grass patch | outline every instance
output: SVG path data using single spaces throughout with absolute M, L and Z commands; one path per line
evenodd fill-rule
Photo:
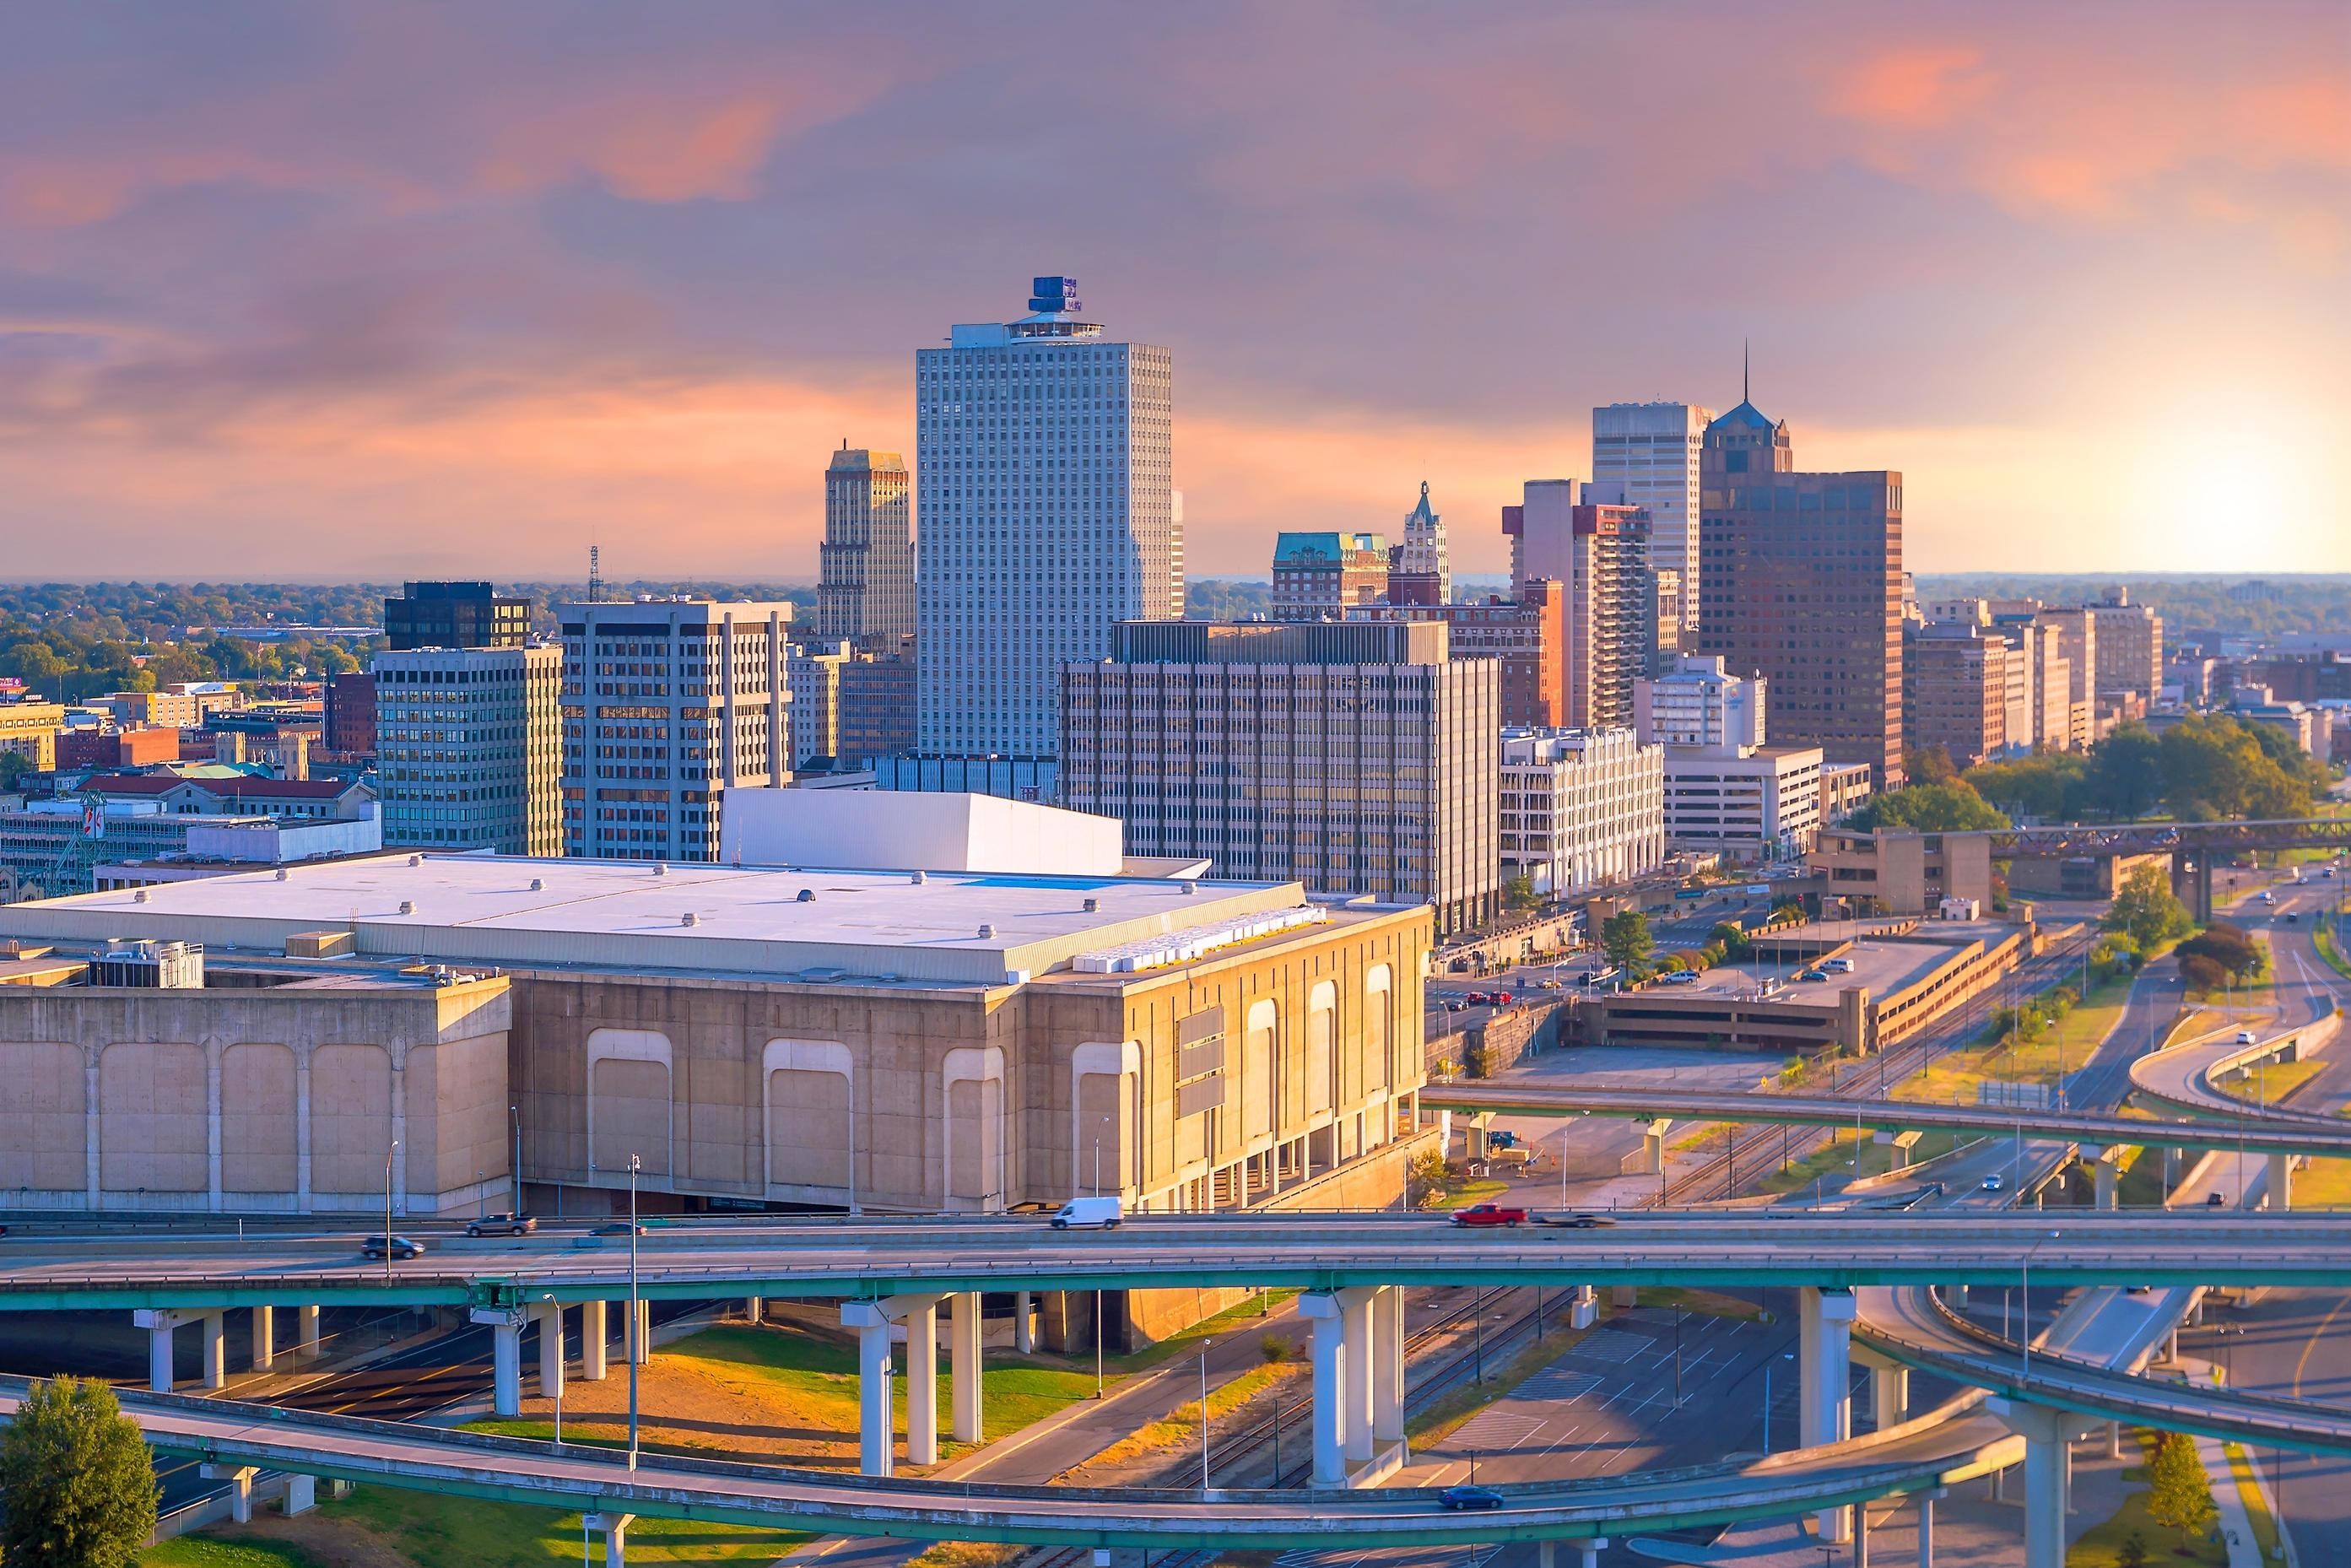
M 141 1552 L 136 1560 L 140 1568 L 326 1568 L 321 1559 L 291 1542 L 225 1539 L 202 1534 L 188 1534 L 171 1539 Z
M 1771 1195 L 1783 1195 L 1810 1189 L 1816 1179 L 1855 1176 L 1856 1133 L 1851 1128 L 1832 1131 L 1828 1143 L 1782 1169 L 1773 1169 L 1756 1185 L 1756 1190 Z M 1865 1176 L 1883 1174 L 1893 1169 L 1894 1146 L 1876 1143 L 1873 1132 L 1859 1133 L 1859 1175 Z M 1926 1132 L 1909 1152 L 1914 1166 L 1950 1151 L 1959 1142 L 1959 1134 L 1948 1132 Z
M 1003 1568 L 1022 1559 L 1035 1550 L 1032 1546 L 1008 1543 L 946 1542 L 935 1542 L 908 1561 L 908 1568 Z
M 2146 1469 L 2142 1466 L 2125 1470 L 2123 1479 L 2133 1486 L 2116 1516 L 2085 1531 L 2068 1549 L 2065 1558 L 2066 1568 L 2119 1568 L 2125 1543 L 2136 1534 L 2145 1546 L 2149 1568 L 2175 1568 L 2179 1565 L 2199 1565 L 2203 1568 L 2225 1568 L 2230 1559 L 2224 1542 L 2201 1537 L 2182 1543 L 2178 1532 L 2153 1523 L 2147 1512 Z M 2136 1431 L 2132 1435 L 2145 1456 L 2152 1448 L 2147 1433 Z
M 2248 1517 L 2257 1548 L 2265 1562 L 2283 1559 L 2282 1542 L 2278 1525 L 2268 1506 L 2267 1499 L 2256 1478 L 2251 1459 L 2240 1444 L 2230 1442 L 2223 1445 L 2236 1490 Z
M 1976 1104 L 1980 1084 L 1990 1082 L 2055 1084 L 2063 1074 L 2080 1069 L 2120 1022 L 2127 1004 L 2129 982 L 2116 978 L 2094 986 L 2088 997 L 2032 1040 L 2013 1042 L 1987 1030 L 1975 1045 L 1949 1052 L 1890 1091 L 1896 1100 L 1960 1104 Z
M 1201 1402 L 1196 1399 L 1174 1409 L 1167 1416 L 1141 1427 L 1087 1460 L 1089 1466 L 1114 1465 L 1140 1456 L 1196 1443 L 1201 1421 Z M 1260 1395 L 1285 1385 L 1309 1373 L 1306 1364 L 1287 1361 L 1253 1367 L 1211 1390 L 1207 1397 L 1207 1419 L 1212 1426 Z
M 2351 956 L 2346 956 L 2342 940 L 2331 924 L 2322 921 L 2313 932 L 2314 946 L 2325 962 L 2338 973 L 2351 977 Z
M 2231 1074 L 2215 1087 L 2222 1087 L 2225 1092 L 2260 1105 L 2274 1106 L 2284 1103 L 2294 1092 L 2326 1070 L 2325 1061 L 2314 1059 L 2288 1062 L 2273 1061 L 2260 1062 L 2243 1071 Z
M 385 1487 L 361 1487 L 349 1498 L 320 1505 L 324 1517 L 365 1530 L 393 1550 L 421 1564 L 465 1564 L 469 1568 L 545 1568 L 571 1561 L 580 1552 L 582 1515 Z M 810 1534 L 697 1521 L 646 1518 L 629 1527 L 627 1551 L 632 1563 L 768 1563 L 813 1538 Z
M 1755 1302 L 1716 1291 L 1700 1289 L 1643 1286 L 1636 1289 L 1636 1303 L 1641 1307 L 1678 1308 L 1692 1314 L 1761 1322 L 1765 1312 Z
M 2317 1159 L 2296 1170 L 2293 1176 L 2292 1197 L 2294 1208 L 2332 1208 L 2351 1207 L 2351 1159 Z

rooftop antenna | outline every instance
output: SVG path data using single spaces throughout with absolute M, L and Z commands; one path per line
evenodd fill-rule
M 1749 340 L 1742 338 L 1742 402 L 1751 402 L 1750 392 L 1750 356 Z
M 587 600 L 590 602 L 602 602 L 604 585 L 601 569 L 599 546 L 591 543 L 589 554 L 589 569 L 586 593 Z

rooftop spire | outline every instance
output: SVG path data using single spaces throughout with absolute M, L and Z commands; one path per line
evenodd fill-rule
M 1751 402 L 1750 388 L 1750 359 L 1749 340 L 1743 337 L 1742 341 L 1742 402 Z

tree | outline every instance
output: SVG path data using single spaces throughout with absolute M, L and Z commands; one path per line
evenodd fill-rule
M 2229 971 L 2215 960 L 2201 955 L 2188 955 L 2179 960 L 2179 969 L 2184 988 L 2190 992 L 2208 996 L 2220 991 L 2228 982 Z
M 37 770 L 32 758 L 21 752 L 0 752 L 0 789 L 14 789 L 26 773 Z
M 1929 747 L 1909 748 L 1904 752 L 1905 772 L 1912 785 L 1942 785 L 1956 781 L 1959 776 L 1947 746 L 1938 743 Z
M 2117 892 L 2103 924 L 2106 928 L 2126 933 L 2141 953 L 2148 952 L 2161 943 L 2187 933 L 2193 925 L 2187 909 L 2172 893 L 2168 876 L 2161 865 L 2148 861 L 2130 870 Z
M 2219 1518 L 2208 1478 L 2191 1438 L 2179 1432 L 2162 1433 L 2147 1469 L 2150 1488 L 2146 1509 L 2155 1523 L 2180 1531 L 2182 1541 L 2209 1531 Z
M 2136 819 L 2147 813 L 2166 795 L 2161 741 L 2140 724 L 2122 725 L 2093 748 L 2084 780 L 2088 807 L 2108 817 Z
M 2207 930 L 2181 944 L 2179 951 L 2184 963 L 2192 956 L 2210 960 L 2240 981 L 2261 975 L 2268 967 L 2268 954 L 2263 946 L 2243 928 L 2228 922 L 2215 921 Z
M 2088 792 L 2085 783 L 2087 768 L 2083 757 L 2066 753 L 2042 753 L 2008 761 L 1983 764 L 1969 770 L 1963 777 L 1985 800 L 2014 818 L 2027 818 L 2045 821 L 2063 821 L 2076 814 Z
M 1742 927 L 1730 922 L 1723 922 L 1715 925 L 1710 935 L 1709 946 L 1719 948 L 1724 957 L 1740 957 L 1752 948 L 1751 940 Z
M 113 1391 L 101 1382 L 64 1377 L 33 1385 L 15 1419 L 0 1437 L 0 1496 L 6 1498 L 5 1522 L 0 1522 L 0 1557 L 12 1568 L 127 1568 L 155 1525 L 160 1488 L 138 1426 L 122 1416 Z
M 1530 875 L 1520 873 L 1508 879 L 1503 885 L 1503 902 L 1506 909 L 1514 913 L 1523 913 L 1534 909 L 1539 902 Z
M 1646 961 L 1655 947 L 1646 915 L 1635 909 L 1623 909 L 1606 918 L 1602 928 L 1602 945 L 1612 963 L 1626 969 L 1636 968 Z
M 2117 1568 L 2147 1568 L 2149 1554 L 2144 1537 L 2135 1531 L 2125 1540 L 2117 1550 L 2116 1559 Z
M 1896 828 L 1932 832 L 1998 829 L 2011 826 L 2010 819 L 1990 804 L 1965 780 L 1955 779 L 1949 782 L 1914 785 L 1870 799 L 1852 818 L 1850 825 L 1859 829 Z

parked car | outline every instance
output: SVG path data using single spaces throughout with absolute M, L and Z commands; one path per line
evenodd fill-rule
M 1838 956 L 1823 960 L 1817 967 L 1827 972 L 1849 974 L 1855 972 L 1855 962 L 1850 957 Z
M 379 1260 L 408 1260 L 423 1256 L 426 1249 L 422 1242 L 403 1236 L 377 1233 L 363 1237 L 361 1251 L 364 1258 Z
M 1498 1492 L 1481 1486 L 1459 1485 L 1444 1489 L 1438 1493 L 1438 1500 L 1443 1509 L 1453 1511 L 1498 1510 L 1504 1506 L 1504 1500 Z
M 1672 986 L 1682 986 L 1697 984 L 1702 977 L 1701 971 L 1687 968 L 1667 973 L 1662 978 L 1662 983 Z
M 1098 1196 L 1072 1198 L 1055 1213 L 1050 1223 L 1054 1229 L 1083 1228 L 1116 1229 L 1123 1218 L 1121 1197 L 1114 1196 Z
M 1826 983 L 1829 977 L 1826 973 L 1819 969 L 1807 969 L 1798 973 L 1796 977 L 1800 982 L 1813 983 Z
M 1508 1129 L 1490 1129 L 1487 1134 L 1487 1146 L 1490 1149 L 1510 1148 L 1519 1145 L 1519 1136 L 1514 1131 Z
M 535 1217 L 520 1214 L 499 1213 L 482 1216 L 465 1226 L 467 1237 L 516 1236 L 530 1234 L 538 1228 Z
M 1450 1218 L 1455 1226 L 1470 1228 L 1491 1227 L 1515 1227 L 1527 1221 L 1530 1213 L 1526 1208 L 1483 1202 L 1453 1212 Z

